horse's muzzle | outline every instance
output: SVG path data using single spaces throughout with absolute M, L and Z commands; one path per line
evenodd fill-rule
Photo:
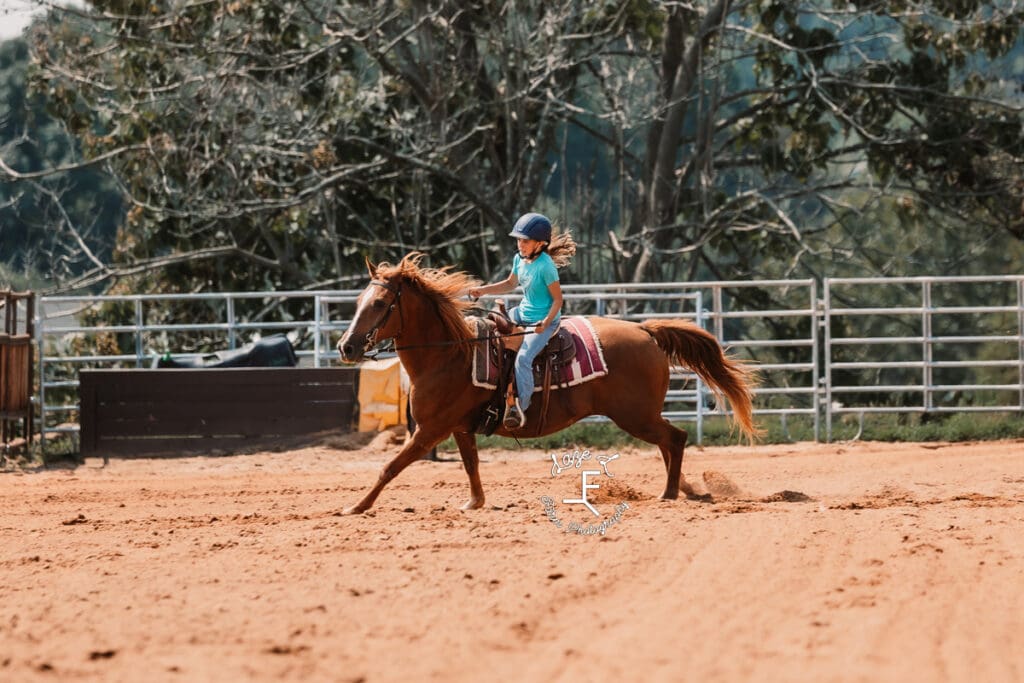
M 356 363 L 362 360 L 369 346 L 368 340 L 364 339 L 362 343 L 358 343 L 358 341 L 353 339 L 347 332 L 339 341 L 337 347 L 339 353 L 342 361 L 346 363 Z

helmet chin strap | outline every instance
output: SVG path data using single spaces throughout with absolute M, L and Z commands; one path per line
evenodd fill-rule
M 544 244 L 543 241 L 528 257 L 524 257 L 531 261 L 538 257 L 542 251 Z

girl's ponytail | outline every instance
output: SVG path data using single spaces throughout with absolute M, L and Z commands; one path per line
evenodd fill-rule
M 555 232 L 550 243 L 545 248 L 558 269 L 565 267 L 576 253 L 577 245 L 572 236 L 570 231 L 559 231 L 556 226 Z

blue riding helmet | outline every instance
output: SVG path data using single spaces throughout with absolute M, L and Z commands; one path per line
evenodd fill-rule
M 552 233 L 552 225 L 549 219 L 543 215 L 536 213 L 528 213 L 521 216 L 516 222 L 512 231 L 509 235 L 518 239 L 526 238 L 542 242 L 550 242 Z

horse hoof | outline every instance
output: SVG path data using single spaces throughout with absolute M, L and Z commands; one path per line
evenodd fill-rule
M 363 507 L 359 505 L 354 505 L 343 509 L 342 514 L 347 516 L 350 515 L 355 515 L 362 514 L 367 508 Z
M 678 491 L 666 491 L 660 496 L 660 500 L 678 500 Z
M 484 499 L 471 499 L 469 500 L 461 506 L 461 509 L 465 511 L 479 509 L 484 505 Z

